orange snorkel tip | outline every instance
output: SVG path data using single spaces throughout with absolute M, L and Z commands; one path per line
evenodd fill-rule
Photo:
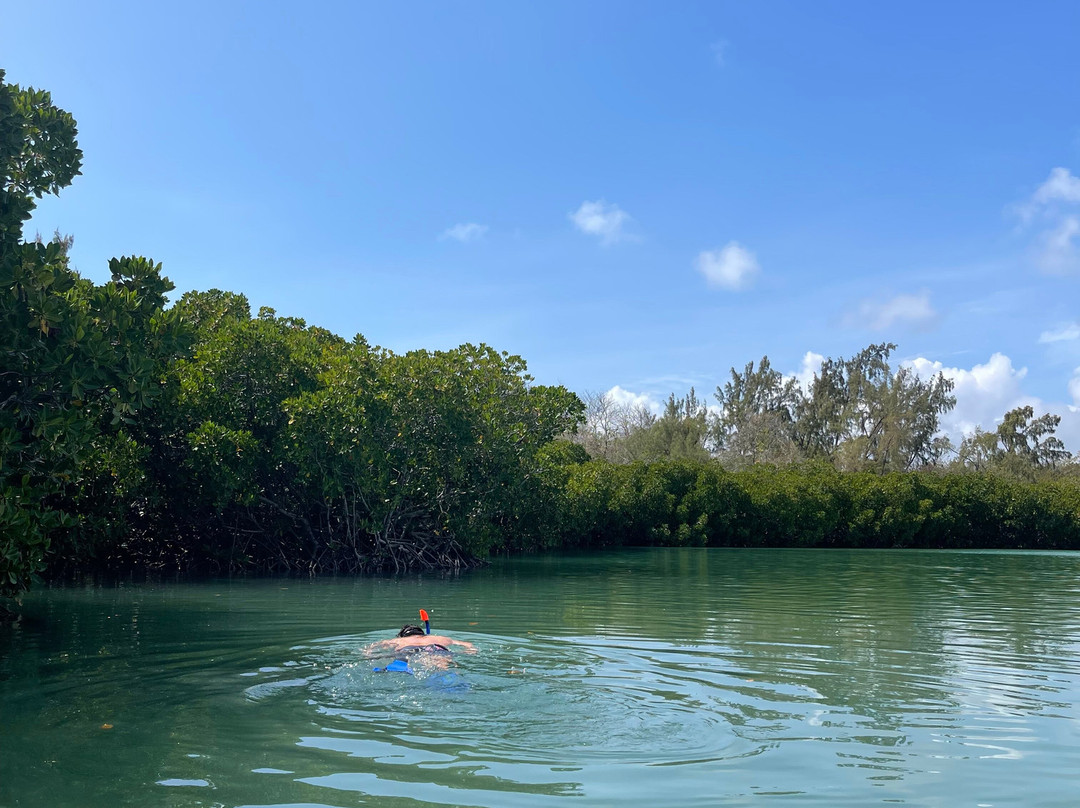
M 424 624 L 426 634 L 430 634 L 430 623 L 428 614 L 425 609 L 420 609 L 419 612 L 420 617 Z

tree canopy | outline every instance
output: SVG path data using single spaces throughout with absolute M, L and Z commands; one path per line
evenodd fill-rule
M 612 402 L 598 395 L 590 400 L 590 414 L 578 439 L 594 456 L 626 462 L 634 460 L 716 458 L 728 468 L 738 469 L 760 463 L 788 464 L 808 459 L 826 460 L 842 470 L 886 472 L 940 465 L 949 446 L 939 433 L 940 418 L 954 407 L 953 383 L 940 373 L 925 381 L 908 367 L 892 368 L 888 360 L 896 345 L 884 343 L 870 346 L 849 359 L 827 357 L 807 387 L 775 370 L 767 356 L 739 371 L 732 367 L 729 380 L 715 390 L 716 407 L 711 413 L 692 390 L 683 399 L 672 394 L 662 415 L 640 419 L 636 425 Z
M 71 115 L 53 105 L 49 93 L 7 84 L 0 75 L 0 359 L 0 595 L 17 593 L 42 569 L 53 538 L 76 527 L 75 514 L 63 504 L 77 487 L 79 469 L 98 444 L 138 415 L 158 394 L 164 362 L 183 347 L 178 315 L 162 310 L 171 285 L 158 264 L 144 258 L 128 257 L 110 260 L 111 281 L 97 286 L 71 269 L 63 240 L 25 242 L 21 231 L 41 195 L 57 193 L 79 173 L 82 155 L 76 142 L 76 125 Z

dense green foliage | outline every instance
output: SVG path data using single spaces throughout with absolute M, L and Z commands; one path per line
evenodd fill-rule
M 81 159 L 72 116 L 54 106 L 48 93 L 5 84 L 0 70 L 0 489 L 0 596 L 19 592 L 45 566 L 47 553 L 56 537 L 76 535 L 79 522 L 66 505 L 79 491 L 82 472 L 96 453 L 159 392 L 163 361 L 174 354 L 183 339 L 176 315 L 162 310 L 170 283 L 160 275 L 160 266 L 140 257 L 111 260 L 111 281 L 98 286 L 82 278 L 68 266 L 64 242 L 23 242 L 22 228 L 42 194 L 59 192 L 78 172 Z
M 563 389 L 532 385 L 522 359 L 482 346 L 465 345 L 451 351 L 398 354 L 371 347 L 359 336 L 350 343 L 324 330 L 264 308 L 254 319 L 243 296 L 215 291 L 186 294 L 175 308 L 188 322 L 197 323 L 193 351 L 169 366 L 167 392 L 127 435 L 124 498 L 99 496 L 80 511 L 85 515 L 106 507 L 110 524 L 125 527 L 81 548 L 111 566 L 131 560 L 213 568 L 299 569 L 321 572 L 461 566 L 537 532 L 546 503 L 541 450 L 558 434 L 574 428 L 582 409 L 577 397 Z
M 624 545 L 871 547 L 1080 549 L 1080 487 L 1072 480 L 1044 481 L 1032 484 L 989 473 L 898 472 L 894 473 L 843 472 L 821 462 L 781 467 L 760 465 L 736 472 L 725 471 L 719 464 L 672 461 L 619 465 L 593 460 L 570 467 L 563 495 L 563 519 L 551 541 L 560 546 L 597 547 Z

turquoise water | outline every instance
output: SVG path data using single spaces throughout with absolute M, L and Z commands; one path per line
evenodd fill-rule
M 1075 771 L 1080 752 L 1080 557 L 1068 554 L 761 550 L 640 550 L 571 557 L 517 559 L 456 577 L 235 580 L 40 589 L 28 595 L 19 624 L 0 628 L 0 806 L 353 806 L 758 805 L 1075 806 L 1080 800 Z M 456 679 L 374 673 L 358 649 L 390 635 L 422 607 L 429 609 L 435 629 L 478 644 L 481 654 L 456 656 Z

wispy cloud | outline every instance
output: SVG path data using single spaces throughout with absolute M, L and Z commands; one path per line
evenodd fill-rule
M 1080 216 L 1065 216 L 1057 222 L 1055 226 L 1043 232 L 1040 238 L 1040 249 L 1038 253 L 1038 263 L 1045 272 L 1052 274 L 1066 274 L 1080 269 L 1080 248 L 1075 241 L 1080 232 Z
M 1042 332 L 1038 340 L 1039 343 L 1050 343 L 1080 339 L 1080 324 L 1076 323 L 1070 323 L 1055 330 Z
M 1022 224 L 1028 224 L 1033 219 L 1062 204 L 1071 204 L 1080 203 L 1080 178 L 1074 176 L 1067 167 L 1054 167 L 1044 182 L 1024 201 L 1013 206 L 1012 210 L 1021 220 Z
M 577 211 L 570 213 L 569 217 L 577 229 L 586 234 L 599 237 L 602 244 L 609 245 L 629 238 L 624 229 L 631 221 L 631 216 L 614 204 L 610 204 L 602 200 L 583 202 Z
M 697 257 L 695 263 L 697 270 L 703 275 L 710 286 L 732 290 L 739 290 L 747 287 L 760 272 L 760 266 L 754 253 L 735 241 L 732 241 L 720 249 L 702 251 Z
M 1046 205 L 1058 201 L 1070 203 L 1080 203 L 1080 177 L 1073 176 L 1068 168 L 1060 167 L 1055 167 L 1051 171 L 1049 176 L 1033 195 L 1032 202 L 1038 205 Z
M 1050 274 L 1063 274 L 1080 271 L 1080 246 L 1077 242 L 1080 235 L 1080 179 L 1064 167 L 1054 167 L 1044 182 L 1034 191 L 1030 198 L 1014 208 L 1023 226 L 1031 225 L 1035 221 L 1042 222 L 1041 229 L 1033 242 L 1034 261 L 1041 270 Z
M 1068 390 L 1074 403 L 1069 408 L 1074 412 L 1080 410 L 1080 367 L 1073 370 L 1073 375 L 1068 384 Z
M 474 242 L 482 238 L 488 231 L 488 226 L 476 223 L 459 223 L 445 230 L 440 236 L 440 240 L 452 239 L 461 243 L 467 243 Z
M 900 294 L 886 301 L 863 300 L 856 309 L 845 318 L 845 323 L 850 326 L 867 328 L 879 331 L 888 329 L 898 325 L 906 325 L 922 328 L 930 327 L 937 318 L 937 313 L 932 307 L 928 290 L 924 290 L 918 294 Z

